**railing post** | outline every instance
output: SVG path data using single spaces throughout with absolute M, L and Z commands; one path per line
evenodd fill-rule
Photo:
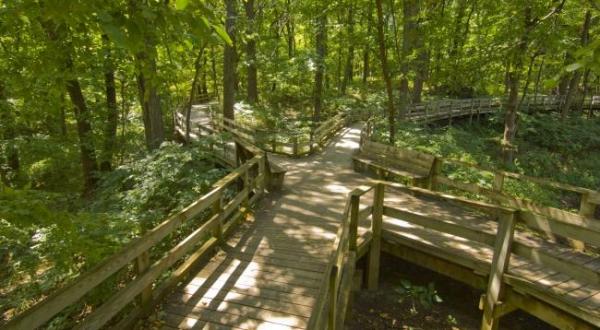
M 357 251 L 357 242 L 358 234 L 357 236 L 359 205 L 360 207 L 360 195 L 356 194 L 351 194 L 351 206 L 349 230 L 349 251 Z
M 372 236 L 369 253 L 368 261 L 367 284 L 368 290 L 375 290 L 378 288 L 378 284 L 380 265 L 381 237 L 383 215 L 383 211 L 385 188 L 385 184 L 379 183 L 375 186 L 372 219 L 372 227 L 371 225 Z
M 143 315 L 147 315 L 150 311 L 151 304 L 152 298 L 152 283 L 145 287 L 138 297 L 138 302 L 141 307 Z M 137 257 L 135 266 L 137 275 L 140 276 L 149 268 L 150 264 L 150 256 L 148 251 L 145 251 Z
M 492 186 L 493 191 L 500 193 L 502 192 L 504 183 L 504 178 L 505 178 L 504 174 L 499 172 L 495 172 L 494 174 L 494 178 Z
M 222 202 L 223 194 L 222 190 L 221 190 L 217 199 L 213 204 L 212 208 L 213 216 L 216 215 L 218 216 L 217 224 L 213 230 L 213 236 L 220 242 L 224 241 L 223 240 L 223 227 L 222 210 L 223 212 L 222 206 Z
M 590 194 L 588 193 L 582 193 L 581 196 L 579 214 L 584 217 L 594 217 L 594 215 L 596 211 L 597 205 L 593 203 L 589 202 Z
M 439 188 L 436 182 L 437 177 L 442 174 L 443 162 L 442 158 L 436 157 L 435 157 L 433 162 L 431 171 L 428 180 L 427 184 L 428 184 L 427 188 L 434 191 L 439 189 L 437 188 Z
M 298 156 L 298 137 L 296 136 L 294 136 L 292 140 L 292 150 L 293 156 Z
M 266 187 L 268 181 L 267 180 L 268 178 L 266 168 L 267 157 L 265 152 L 258 162 L 258 172 L 257 176 L 261 176 L 263 177 L 262 182 L 256 187 L 259 194 L 264 194 L 264 191 Z
M 511 254 L 511 247 L 513 240 L 515 224 L 516 221 L 514 212 L 505 212 L 500 215 L 497 234 L 494 249 L 494 253 L 488 283 L 486 294 L 482 296 L 483 308 L 483 314 L 481 330 L 490 330 L 497 329 L 499 324 L 499 317 L 494 315 L 496 309 L 500 303 L 503 296 L 504 286 L 503 277 L 508 268 Z
M 244 199 L 241 204 L 243 208 L 248 209 L 249 207 L 249 198 L 250 194 L 252 191 L 252 187 L 250 187 L 250 183 L 249 176 L 250 167 L 248 167 L 242 176 L 243 182 L 243 189 L 246 189 L 247 191 L 246 197 Z
M 329 301 L 328 322 L 328 330 L 335 330 L 337 324 L 336 320 L 337 314 L 337 297 L 338 289 L 336 284 L 336 280 L 338 273 L 340 270 L 334 265 L 331 271 L 329 281 L 329 289 L 328 296 Z
M 590 218 L 594 217 L 596 209 L 596 205 L 589 202 L 589 193 L 582 193 L 580 202 L 579 215 L 583 217 Z M 582 251 L 586 248 L 584 242 L 576 240 L 569 239 L 570 244 L 576 251 Z

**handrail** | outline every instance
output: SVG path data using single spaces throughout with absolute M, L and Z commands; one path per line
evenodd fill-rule
M 208 114 L 211 121 L 211 125 L 219 130 L 226 131 L 266 151 L 296 157 L 310 154 L 316 149 L 323 146 L 342 128 L 347 125 L 352 118 L 347 112 L 341 112 L 307 131 L 279 130 L 260 130 L 223 117 L 220 113 L 212 112 Z M 180 117 L 176 124 L 179 125 L 182 119 Z
M 522 231 L 526 226 L 534 231 L 576 239 L 600 247 L 600 224 L 596 221 L 580 222 L 536 214 L 524 208 L 510 207 L 481 202 L 393 182 L 377 180 L 371 180 L 369 184 L 371 188 L 375 187 L 376 195 L 385 189 L 377 187 L 386 187 L 429 198 L 442 199 L 466 208 L 483 211 L 491 217 L 487 218 L 498 223 L 497 228 L 473 225 L 470 221 L 462 223 L 459 218 L 439 216 L 415 211 L 397 204 L 388 205 L 381 200 L 382 212 L 385 216 L 406 221 L 419 226 L 489 246 L 494 251 L 490 267 L 483 263 L 461 262 L 462 258 L 448 260 L 467 267 L 487 278 L 488 283 L 487 290 L 481 301 L 484 312 L 484 322 L 489 325 L 497 319 L 502 312 L 495 311 L 503 300 L 501 287 L 507 285 L 513 286 L 519 283 L 525 283 L 527 279 L 521 279 L 518 273 L 512 273 L 508 263 L 511 253 L 539 267 L 547 267 L 579 281 L 593 285 L 600 285 L 600 272 L 596 269 L 570 260 L 565 256 L 560 256 L 559 251 L 565 252 L 564 247 L 553 247 L 551 243 L 542 240 L 533 242 L 529 235 L 514 234 L 516 230 Z M 349 225 L 348 217 L 352 215 L 352 199 L 368 190 L 361 188 L 350 193 L 346 205 L 344 215 L 344 226 L 339 228 L 338 237 L 348 237 Z M 329 320 L 336 319 L 337 323 L 329 324 L 329 329 L 336 329 L 343 317 L 335 304 L 327 303 L 318 298 L 316 312 L 329 309 Z M 340 267 L 335 263 L 344 259 L 339 257 L 345 250 L 344 239 L 335 240 L 336 251 L 330 263 L 333 271 L 327 273 L 330 279 L 338 275 Z M 373 254 L 369 254 L 368 274 L 372 274 L 374 267 L 371 262 L 379 249 L 376 233 L 380 231 L 373 227 L 368 247 Z M 325 289 L 329 298 L 341 296 L 338 277 Z M 575 316 L 587 322 L 598 322 L 583 311 Z M 372 213 L 373 219 L 378 217 L 375 202 Z M 308 329 L 326 329 L 322 325 Z M 440 253 L 439 258 L 450 258 Z M 524 226 L 516 229 L 517 222 Z M 588 260 L 593 260 L 593 256 L 588 256 Z M 434 249 L 433 255 L 438 256 Z
M 308 329 L 322 329 L 327 328 L 331 330 L 342 329 L 346 312 L 357 255 L 357 245 L 358 239 L 357 232 L 358 226 L 360 197 L 374 189 L 376 190 L 373 206 L 367 209 L 372 217 L 371 233 L 372 241 L 380 237 L 383 203 L 383 194 L 384 186 L 380 184 L 375 184 L 364 188 L 356 188 L 349 193 L 342 215 L 342 221 L 333 244 L 332 249 L 317 299 L 316 305 L 308 323 Z M 370 283 L 375 282 L 378 276 L 379 248 L 372 250 L 373 257 L 370 261 L 376 261 L 375 265 L 369 266 L 369 273 Z M 323 319 L 325 311 L 327 309 L 327 320 Z M 327 325 L 323 324 L 326 320 Z
M 579 214 L 584 217 L 593 217 L 596 208 L 600 203 L 600 192 L 590 189 L 571 185 L 554 181 L 548 179 L 529 176 L 517 173 L 494 169 L 477 164 L 465 162 L 458 160 L 434 155 L 435 159 L 433 168 L 428 179 L 430 189 L 437 190 L 440 185 L 445 185 L 472 193 L 483 195 L 497 202 L 505 203 L 514 207 L 519 207 L 523 203 L 532 203 L 521 199 L 507 195 L 504 188 L 506 177 L 524 182 L 529 182 L 548 187 L 565 191 L 576 193 L 581 196 L 581 200 Z M 493 179 L 492 190 L 476 184 L 461 182 L 452 179 L 442 174 L 442 169 L 445 164 L 455 165 L 474 169 L 482 172 L 486 172 L 493 175 Z M 361 148 L 366 142 L 371 142 L 372 130 L 372 122 L 367 122 L 361 133 Z M 574 213 L 554 208 L 537 205 L 535 210 L 539 209 L 546 213 Z M 416 152 L 415 150 L 407 149 Z
M 250 204 L 250 196 L 253 202 L 263 194 L 265 183 L 265 155 L 261 153 L 252 158 L 213 185 L 211 190 L 184 209 L 133 241 L 123 247 L 116 253 L 7 323 L 3 329 L 32 329 L 40 327 L 70 305 L 75 303 L 96 287 L 118 271 L 133 262 L 137 265 L 138 273 L 136 277 L 82 321 L 79 327 L 85 329 L 98 329 L 109 321 L 140 294 L 141 307 L 129 313 L 134 316 L 140 316 L 158 301 L 154 299 L 163 295 L 182 279 L 194 263 L 209 252 L 236 224 L 242 218 L 242 208 Z M 212 216 L 198 228 L 167 252 L 165 256 L 150 264 L 149 259 L 151 248 L 160 242 L 184 223 L 206 212 L 211 212 Z M 161 275 L 200 243 L 202 244 L 195 254 L 178 268 L 166 282 L 171 285 L 163 285 L 153 290 L 153 284 Z M 242 178 L 243 186 L 231 201 L 223 205 L 224 191 L 230 187 L 237 187 L 237 182 Z M 253 181 L 249 179 L 253 168 L 257 168 Z M 208 233 L 212 237 L 201 243 Z

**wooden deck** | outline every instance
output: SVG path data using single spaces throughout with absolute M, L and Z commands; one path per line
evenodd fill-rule
M 270 155 L 242 141 L 222 145 L 224 161 L 234 159 L 243 164 L 215 184 L 210 192 L 141 237 L 133 241 L 116 254 L 7 324 L 5 329 L 31 329 L 41 326 L 118 271 L 134 263 L 135 274 L 121 289 L 83 320 L 78 327 L 82 329 L 129 328 L 140 318 L 150 314 L 137 328 L 194 329 L 334 329 L 342 327 L 357 259 L 366 257 L 366 282 L 368 289 L 377 287 L 380 249 L 486 291 L 482 329 L 496 329 L 498 318 L 518 307 L 562 329 L 597 329 L 600 324 L 600 223 L 590 217 L 600 202 L 599 192 L 553 183 L 549 186 L 582 194 L 580 214 L 536 205 L 502 195 L 502 180 L 515 174 L 495 172 L 493 190 L 453 181 L 432 169 L 429 185 L 445 185 L 490 196 L 498 203 L 488 204 L 421 188 L 374 180 L 353 171 L 352 156 L 359 146 L 362 124 L 346 128 L 316 155 L 292 159 Z M 272 175 L 269 163 L 274 160 L 288 168 L 283 189 L 264 194 L 264 188 Z M 170 235 L 183 223 L 202 217 L 208 219 L 181 241 L 172 241 Z M 150 251 L 159 241 L 173 245 L 167 254 L 150 257 Z M 547 235 L 580 242 L 572 248 Z M 250 205 L 257 205 L 255 214 L 246 213 Z M 229 155 L 232 146 L 236 155 Z M 539 179 L 517 176 L 521 179 Z
M 384 217 L 383 238 L 387 245 L 384 249 L 393 254 L 404 247 L 459 265 L 481 276 L 481 284 L 485 284 L 485 278 L 490 272 L 494 251 L 494 240 L 498 231 L 498 222 L 491 216 L 451 205 L 444 205 L 437 202 L 430 203 L 420 198 L 421 209 L 402 205 L 398 205 L 383 212 L 393 216 Z M 511 256 L 505 280 L 513 289 L 523 294 L 533 296 L 553 306 L 567 310 L 572 314 L 595 325 L 600 319 L 600 256 L 592 253 L 577 252 L 561 244 L 554 244 L 533 235 L 529 232 L 517 229 L 514 235 L 513 249 L 529 249 L 541 252 L 534 257 L 554 266 L 542 265 L 518 254 Z M 401 220 L 402 217 L 410 219 L 410 214 L 428 218 L 419 224 L 414 221 Z M 467 282 L 471 279 L 458 277 L 457 279 Z M 455 228 L 444 232 L 444 228 Z M 480 236 L 478 240 L 473 236 Z
M 293 160 L 283 158 L 278 161 L 288 168 L 283 191 L 269 195 L 262 201 L 252 223 L 243 226 L 238 233 L 228 240 L 225 247 L 202 270 L 170 296 L 159 314 L 166 328 L 197 329 L 305 329 L 313 309 L 336 234 L 347 193 L 355 187 L 367 183 L 367 178 L 352 171 L 351 154 L 358 147 L 360 128 L 356 126 L 347 129 L 319 155 Z
M 277 159 L 288 168 L 284 189 L 279 193 L 267 195 L 251 221 L 243 226 L 199 272 L 175 291 L 160 308 L 158 318 L 165 329 L 305 329 L 321 298 L 325 278 L 330 275 L 327 268 L 340 223 L 347 194 L 358 186 L 366 187 L 372 182 L 364 175 L 352 172 L 351 156 L 358 147 L 360 136 L 359 126 L 346 129 L 321 154 L 301 159 Z M 499 228 L 498 219 L 467 202 L 463 204 L 436 197 L 438 193 L 425 191 L 410 191 L 390 187 L 386 190 L 382 234 L 383 250 L 468 283 L 485 290 L 494 257 L 494 245 Z M 519 228 L 514 234 L 513 253 L 505 278 L 516 309 L 542 300 L 543 306 L 533 308 L 533 315 L 538 310 L 558 312 L 557 324 L 558 328 L 568 328 L 580 319 L 590 328 L 600 320 L 600 256 L 578 252 L 564 246 L 552 243 Z M 364 213 L 358 226 L 358 257 L 365 256 L 371 241 L 371 217 Z M 361 209 L 368 211 L 374 197 L 366 194 L 360 202 Z M 553 267 L 541 266 L 550 263 Z

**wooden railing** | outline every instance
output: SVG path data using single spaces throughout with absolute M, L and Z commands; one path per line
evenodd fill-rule
M 486 197 L 490 200 L 514 207 L 524 207 L 533 208 L 547 214 L 555 214 L 572 213 L 556 208 L 542 206 L 526 200 L 508 195 L 505 188 L 507 180 L 514 180 L 529 184 L 533 184 L 565 192 L 578 194 L 580 201 L 579 214 L 586 217 L 593 217 L 597 206 L 600 205 L 600 192 L 590 189 L 557 182 L 547 179 L 494 169 L 475 164 L 439 156 L 435 156 L 435 160 L 430 175 L 428 188 L 439 191 L 443 186 Z M 484 177 L 491 177 L 491 186 L 485 186 L 480 183 L 471 183 L 452 179 L 449 173 L 455 172 L 457 167 L 480 173 Z M 372 122 L 368 121 L 361 132 L 361 145 L 372 138 L 373 128 Z M 398 149 L 404 148 L 394 147 Z
M 334 116 L 322 122 L 316 128 L 301 128 L 297 130 L 281 129 L 277 130 L 271 129 L 267 130 L 263 130 L 223 117 L 216 106 L 205 107 L 205 115 L 208 120 L 207 124 L 199 124 L 197 125 L 201 132 L 208 134 L 212 134 L 216 131 L 227 131 L 244 140 L 268 152 L 297 157 L 311 154 L 313 151 L 326 145 L 331 138 L 341 129 L 354 119 L 354 115 L 347 112 L 341 112 Z M 179 134 L 184 136 L 185 119 L 183 114 L 177 112 L 176 117 L 176 125 L 180 130 Z
M 562 221 L 573 221 L 578 224 L 593 221 L 597 209 L 600 204 L 600 192 L 540 178 L 528 176 L 516 173 L 486 168 L 478 165 L 440 157 L 436 157 L 430 180 L 431 184 L 429 188 L 436 190 L 440 190 L 444 187 L 484 197 L 493 202 L 522 210 L 531 211 L 550 218 Z M 506 192 L 506 180 L 514 180 L 529 185 L 533 184 L 543 187 L 560 191 L 564 193 L 576 194 L 579 198 L 579 208 L 577 213 L 542 204 L 538 202 L 513 196 Z M 445 166 L 457 166 L 488 175 L 492 178 L 491 187 L 480 184 L 460 181 L 443 174 Z M 581 251 L 584 247 L 582 240 L 572 240 L 571 245 Z
M 446 265 L 432 259 L 423 259 L 402 253 L 403 257 L 412 258 L 424 266 L 485 290 L 481 306 L 484 311 L 483 324 L 493 325 L 498 322 L 499 317 L 515 309 L 520 308 L 560 327 L 583 319 L 582 328 L 587 330 L 589 324 L 598 324 L 597 316 L 588 315 L 585 308 L 566 304 L 556 305 L 556 301 L 539 294 L 534 290 L 545 290 L 543 286 L 535 288 L 528 279 L 521 276 L 522 272 L 513 272 L 509 266 L 510 254 L 522 258 L 515 268 L 521 268 L 525 259 L 534 269 L 547 269 L 551 272 L 559 272 L 571 279 L 596 286 L 600 284 L 600 271 L 570 258 L 561 244 L 541 238 L 558 236 L 579 240 L 596 247 L 600 246 L 600 223 L 574 214 L 568 218 L 539 214 L 535 210 L 497 205 L 392 182 L 374 180 L 369 188 L 354 189 L 349 195 L 333 249 L 313 313 L 309 321 L 309 329 L 338 329 L 343 328 L 352 276 L 357 258 L 368 252 L 367 269 L 367 287 L 373 289 L 377 287 L 380 252 L 383 247 L 387 253 L 395 241 L 387 241 L 390 237 L 387 229 L 382 229 L 383 216 L 408 222 L 416 226 L 450 235 L 486 246 L 494 252 L 491 256 L 476 252 L 471 259 L 463 254 L 454 254 L 450 251 L 426 250 L 427 254 L 461 267 L 448 269 Z M 394 193 L 405 193 L 427 200 L 439 200 L 488 216 L 481 218 L 498 222 L 497 228 L 475 225 L 470 221 L 412 210 L 396 200 L 388 204 L 385 196 Z M 405 239 L 409 249 L 429 249 L 430 243 L 423 244 L 419 238 L 408 235 Z M 374 190 L 373 205 L 361 207 L 361 197 Z M 371 227 L 358 237 L 358 226 L 371 216 Z M 514 234 L 517 230 L 523 233 L 535 232 L 540 238 L 536 241 L 532 241 L 527 234 L 523 236 Z M 540 301 L 547 305 L 530 308 L 534 301 Z M 506 297 L 506 286 L 514 290 Z M 468 270 L 463 275 L 459 268 Z M 526 292 L 525 296 L 514 292 Z M 420 241 L 422 246 L 415 247 Z M 587 258 L 593 260 L 593 254 Z M 382 234 L 386 241 L 382 242 Z M 564 314 L 558 315 L 557 310 Z
M 266 159 L 264 153 L 260 152 L 213 185 L 210 191 L 184 209 L 123 247 L 115 254 L 7 323 L 3 329 L 16 329 L 29 330 L 42 326 L 66 308 L 78 302 L 99 285 L 121 270 L 133 264 L 136 274 L 125 283 L 119 283 L 119 290 L 107 300 L 97 307 L 78 324 L 78 329 L 98 329 L 104 326 L 127 307 L 133 306 L 119 322 L 111 324 L 111 328 L 129 328 L 139 317 L 143 316 L 186 276 L 191 268 L 200 260 L 206 257 L 241 220 L 250 205 L 255 203 L 264 193 L 266 177 Z M 169 236 L 189 222 L 200 218 L 200 225 L 188 236 L 176 242 L 168 241 Z M 175 243 L 169 251 L 152 260 L 150 251 L 157 245 Z M 167 273 L 167 280 L 158 280 Z
M 481 202 L 416 187 L 410 187 L 399 183 L 377 182 L 388 187 L 414 195 L 444 200 L 463 207 L 487 214 L 490 219 L 497 219 L 497 230 L 486 229 L 469 225 L 469 221 L 462 223 L 461 219 L 453 219 L 442 216 L 438 218 L 408 209 L 401 205 L 383 206 L 383 215 L 390 218 L 403 220 L 412 224 L 489 246 L 494 250 L 490 266 L 485 266 L 490 260 L 474 263 L 459 255 L 444 253 L 441 258 L 456 264 L 470 268 L 476 273 L 487 275 L 487 285 L 470 284 L 485 289 L 486 293 L 482 298 L 482 308 L 484 312 L 483 329 L 493 329 L 498 321 L 499 317 L 516 308 L 521 308 L 549 322 L 556 320 L 555 326 L 562 328 L 574 319 L 557 317 L 553 311 L 540 308 L 530 309 L 532 305 L 523 304 L 523 300 L 514 296 L 508 298 L 503 296 L 505 284 L 531 296 L 533 300 L 545 298 L 534 290 L 545 290 L 541 284 L 537 287 L 518 272 L 512 272 L 509 263 L 511 255 L 517 256 L 537 267 L 560 273 L 572 279 L 595 286 L 600 285 L 600 269 L 587 266 L 576 261 L 576 257 L 583 258 L 585 254 L 575 252 L 565 255 L 565 248 L 560 243 L 542 238 L 559 236 L 581 241 L 591 246 L 600 247 L 600 222 L 573 214 L 567 217 L 536 213 L 538 211 L 519 207 L 508 207 Z M 596 316 L 588 315 L 585 309 L 578 310 L 578 306 L 564 304 L 556 307 L 588 323 L 597 325 L 600 321 Z M 516 236 L 517 231 L 524 233 L 537 233 L 538 241 L 534 242 L 527 236 Z M 592 253 L 587 255 L 588 260 L 593 260 L 596 255 Z M 515 268 L 521 267 L 524 262 L 519 262 Z M 461 277 L 456 272 L 451 277 Z M 460 280 L 470 281 L 465 278 Z
M 445 99 L 410 105 L 407 107 L 406 119 L 417 122 L 425 122 L 446 119 L 451 121 L 453 117 L 463 117 L 468 116 L 470 120 L 483 114 L 491 113 L 501 111 L 506 103 L 506 98 L 474 98 L 470 99 Z M 564 104 L 565 100 L 565 96 L 539 96 L 531 95 L 525 97 L 520 103 L 520 110 L 527 112 L 539 112 L 558 111 Z M 593 96 L 573 101 L 573 107 L 582 104 L 582 109 L 587 110 L 590 116 L 595 111 L 600 110 L 600 98 L 597 96 Z
M 384 184 L 376 184 L 367 189 L 358 188 L 349 193 L 339 229 L 333 245 L 333 251 L 330 257 L 314 311 L 309 321 L 308 329 L 342 329 L 346 317 L 356 262 L 359 252 L 359 244 L 358 229 L 359 223 L 371 216 L 371 226 L 365 236 L 369 238 L 369 260 L 367 278 L 367 285 L 369 289 L 376 289 L 379 275 L 379 265 L 384 192 Z M 374 191 L 373 204 L 360 210 L 360 203 L 361 197 L 372 190 Z
M 547 179 L 529 176 L 517 173 L 493 169 L 474 164 L 437 156 L 435 156 L 434 163 L 428 178 L 426 188 L 438 191 L 442 190 L 472 194 L 498 204 L 532 212 L 562 221 L 573 221 L 577 223 L 589 222 L 595 215 L 597 209 L 600 205 L 600 192 L 593 190 L 553 181 Z M 575 212 L 541 204 L 535 201 L 513 196 L 506 191 L 506 187 L 509 180 L 518 181 L 528 186 L 534 185 L 567 193 L 576 194 L 579 199 L 579 210 Z M 480 173 L 480 177 L 487 177 L 491 180 L 491 185 L 484 185 L 481 180 L 477 183 L 467 182 L 451 178 L 451 174 L 456 172 L 457 167 Z M 373 127 L 369 121 L 361 133 L 361 144 L 371 138 Z M 583 240 L 571 240 L 572 246 L 579 250 L 584 249 Z
M 323 146 L 342 128 L 348 124 L 348 117 L 346 113 L 341 113 L 321 123 L 315 130 L 295 131 L 286 130 L 270 131 L 261 131 L 241 124 L 218 115 L 213 122 L 218 129 L 228 131 L 237 136 L 257 146 L 266 151 L 296 157 L 302 156 L 310 154 L 316 149 Z

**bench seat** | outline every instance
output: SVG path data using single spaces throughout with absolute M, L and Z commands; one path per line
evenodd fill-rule
M 408 180 L 410 184 L 417 186 L 423 186 L 428 180 L 433 167 L 435 156 L 411 150 L 386 145 L 371 141 L 364 141 L 359 150 L 353 157 L 354 170 L 358 172 L 366 168 L 370 168 L 374 170 L 378 176 L 384 179 L 389 176 L 401 177 Z
M 373 168 L 380 171 L 387 172 L 394 175 L 408 178 L 413 179 L 423 179 L 427 178 L 429 174 L 424 171 L 407 167 L 403 167 L 399 164 L 383 164 L 381 160 L 376 159 L 363 155 L 353 155 L 353 160 Z

